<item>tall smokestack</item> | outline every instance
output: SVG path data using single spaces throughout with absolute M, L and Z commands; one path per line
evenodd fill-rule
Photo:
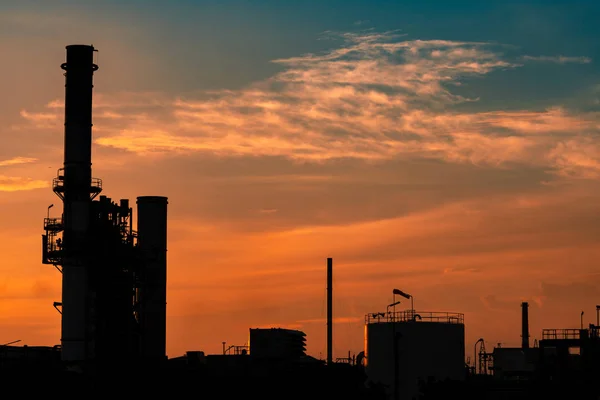
M 92 325 L 90 315 L 94 311 L 88 283 L 89 272 L 87 244 L 91 195 L 99 192 L 100 185 L 94 185 L 91 176 L 92 110 L 93 73 L 99 68 L 93 61 L 94 47 L 86 45 L 68 45 L 66 49 L 66 62 L 61 65 L 66 77 L 65 91 L 64 166 L 63 171 L 55 180 L 53 184 L 54 191 L 63 199 L 63 221 L 64 227 L 62 249 L 62 316 L 61 327 L 62 359 L 66 361 L 81 361 L 94 356 L 94 350 L 93 333 L 96 328 Z
M 521 333 L 522 341 L 522 348 L 525 349 L 529 348 L 529 338 L 528 315 L 528 302 L 522 302 L 522 335 Z
M 166 357 L 166 294 L 167 272 L 167 210 L 168 198 L 159 196 L 142 196 L 137 198 L 137 224 L 138 246 L 143 256 L 144 264 L 141 273 L 141 286 L 139 290 L 141 342 L 141 356 L 149 360 L 163 361 Z
M 332 258 L 327 258 L 327 364 L 331 365 L 333 361 L 332 348 L 332 330 L 333 326 L 332 307 Z

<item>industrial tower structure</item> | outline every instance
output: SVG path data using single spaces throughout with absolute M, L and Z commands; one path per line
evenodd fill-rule
M 137 198 L 137 231 L 132 226 L 133 212 L 128 199 L 122 199 L 117 203 L 102 194 L 102 180 L 92 177 L 91 162 L 92 138 L 92 103 L 93 73 L 99 69 L 94 62 L 95 47 L 87 45 L 68 45 L 66 49 L 66 62 L 61 65 L 66 79 L 65 116 L 64 165 L 53 180 L 53 192 L 63 201 L 63 212 L 61 218 L 50 218 L 49 213 L 44 221 L 45 232 L 42 236 L 42 263 L 54 265 L 62 274 L 62 301 L 53 303 L 62 315 L 61 328 L 61 359 L 69 364 L 84 365 L 105 361 L 126 360 L 163 361 L 166 357 L 166 258 L 167 236 L 167 198 L 159 196 L 143 196 Z

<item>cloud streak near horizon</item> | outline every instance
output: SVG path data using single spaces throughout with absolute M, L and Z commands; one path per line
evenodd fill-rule
M 49 186 L 48 182 L 24 177 L 7 176 L 0 173 L 0 192 L 13 192 L 43 188 L 45 188 Z M 17 165 L 33 163 L 37 161 L 37 158 L 25 157 L 15 157 L 8 159 L 0 160 L 0 168 L 5 167 L 17 166 Z
M 506 167 L 517 164 L 537 166 L 559 175 L 577 178 L 594 178 L 600 175 L 600 148 L 594 139 L 600 134 L 600 113 L 575 111 L 559 105 L 542 110 L 501 110 L 467 111 L 463 106 L 480 101 L 458 93 L 469 79 L 482 78 L 491 73 L 523 67 L 523 62 L 548 61 L 560 63 L 575 62 L 590 62 L 589 58 L 553 56 L 509 58 L 503 56 L 501 45 L 476 42 L 462 42 L 442 40 L 402 40 L 403 36 L 390 33 L 335 34 L 328 31 L 327 37 L 341 39 L 343 44 L 326 52 L 273 60 L 284 69 L 272 77 L 238 90 L 221 90 L 175 97 L 160 93 L 99 93 L 95 95 L 95 132 L 97 145 L 125 150 L 142 155 L 175 153 L 208 152 L 221 156 L 282 156 L 295 161 L 316 162 L 346 158 L 373 161 L 419 158 L 439 159 L 447 162 Z M 58 127 L 61 123 L 63 102 L 54 99 L 41 111 L 22 110 L 22 118 L 40 128 Z

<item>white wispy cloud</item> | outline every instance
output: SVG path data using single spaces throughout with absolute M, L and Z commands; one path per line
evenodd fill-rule
M 222 156 L 281 156 L 295 160 L 319 162 L 340 158 L 386 161 L 398 158 L 422 157 L 442 159 L 448 162 L 483 164 L 504 167 L 517 163 L 534 165 L 553 170 L 564 176 L 590 177 L 600 173 L 594 142 L 588 139 L 600 134 L 600 115 L 591 112 L 575 114 L 561 107 L 532 110 L 469 112 L 454 106 L 479 100 L 457 94 L 456 88 L 468 77 L 483 77 L 493 71 L 516 68 L 534 58 L 522 57 L 519 62 L 503 58 L 499 46 L 485 43 L 438 40 L 400 40 L 404 37 L 394 32 L 368 32 L 338 34 L 344 45 L 319 54 L 310 54 L 272 61 L 284 67 L 283 71 L 270 78 L 241 89 L 205 92 L 195 96 L 172 98 L 160 93 L 99 93 L 94 98 L 96 143 L 141 154 L 175 154 L 183 152 L 209 152 Z M 60 128 L 61 118 L 62 101 L 53 101 L 41 112 L 22 111 L 22 116 L 36 126 Z
M 556 56 L 532 56 L 526 55 L 522 57 L 525 60 L 545 62 L 550 62 L 562 64 L 569 63 L 577 63 L 584 64 L 591 63 L 591 58 L 582 56 L 572 57 L 574 56 L 560 56 L 562 55 Z

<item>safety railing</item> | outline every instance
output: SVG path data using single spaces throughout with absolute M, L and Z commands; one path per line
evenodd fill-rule
M 548 340 L 549 339 L 580 339 L 581 335 L 581 329 L 542 329 L 542 339 Z
M 394 311 L 370 313 L 365 316 L 365 324 L 396 322 L 407 322 L 411 321 L 420 322 L 432 322 L 454 324 L 464 324 L 464 314 L 451 312 L 436 312 L 409 310 L 403 310 L 405 311 L 392 312 Z

